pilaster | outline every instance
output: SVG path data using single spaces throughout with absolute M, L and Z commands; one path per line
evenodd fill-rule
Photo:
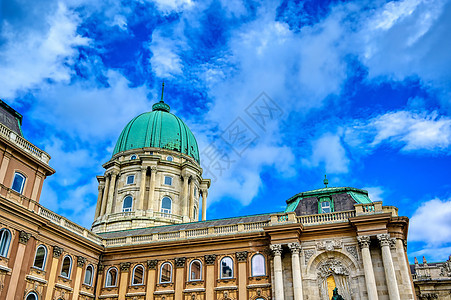
M 25 254 L 26 246 L 28 241 L 31 237 L 31 234 L 24 231 L 20 231 L 19 236 L 19 242 L 16 256 L 13 267 L 6 297 L 6 300 L 13 300 L 15 297 L 21 270 L 22 268 L 23 261 Z
M 246 300 L 247 298 L 247 279 L 248 277 L 247 272 L 247 268 L 248 252 L 247 251 L 244 251 L 240 252 L 236 252 L 236 257 L 238 264 L 238 299 L 241 300 Z
M 214 299 L 215 277 L 216 279 L 215 272 L 214 273 L 215 267 L 216 255 L 212 254 L 210 255 L 205 255 L 206 275 L 206 279 L 205 277 L 206 285 L 205 283 L 206 289 L 206 294 L 205 299 Z

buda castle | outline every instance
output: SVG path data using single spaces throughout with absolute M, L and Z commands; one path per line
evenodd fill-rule
M 100 299 L 117 300 L 273 300 L 332 299 L 335 289 L 343 299 L 401 300 L 416 299 L 416 294 L 406 252 L 408 218 L 398 214 L 398 208 L 369 200 L 367 191 L 350 187 L 327 187 L 301 192 L 288 199 L 274 199 L 287 205 L 284 211 L 272 213 L 212 220 L 207 219 L 208 191 L 212 181 L 203 177 L 198 146 L 194 135 L 182 120 L 170 112 L 170 106 L 161 99 L 151 110 L 132 119 L 120 134 L 110 160 L 103 164 L 104 174 L 98 176 L 98 197 L 92 228 L 86 229 L 41 205 L 40 196 L 44 180 L 56 172 L 49 164 L 50 156 L 23 137 L 21 129 L 23 116 L 2 101 L 0 109 L 0 299 L 51 300 Z

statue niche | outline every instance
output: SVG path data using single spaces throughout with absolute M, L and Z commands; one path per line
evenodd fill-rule
M 320 263 L 317 268 L 318 282 L 320 293 L 321 300 L 338 299 L 341 298 L 333 298 L 334 294 L 334 289 L 338 288 L 343 296 L 341 299 L 351 299 L 350 292 L 349 275 L 349 271 L 342 263 L 342 262 L 334 258 L 330 258 Z

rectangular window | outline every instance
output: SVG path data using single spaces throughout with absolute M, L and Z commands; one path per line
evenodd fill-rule
M 325 201 L 321 203 L 322 213 L 329 213 L 331 212 L 330 203 L 329 201 Z
M 165 176 L 164 180 L 164 184 L 167 185 L 172 185 L 172 177 L 166 176 Z
M 134 175 L 129 175 L 131 176 L 127 176 L 127 178 L 126 183 L 129 184 L 133 184 L 134 182 Z

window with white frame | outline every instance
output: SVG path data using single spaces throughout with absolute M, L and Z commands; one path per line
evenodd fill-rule
M 11 189 L 19 193 L 22 193 L 26 179 L 26 177 L 20 173 L 16 172 L 15 171 L 13 182 Z
M 4 228 L 0 230 L 0 256 L 5 257 L 7 257 L 11 241 L 11 234 L 9 230 L 5 228 Z
M 189 279 L 190 281 L 194 281 L 201 280 L 202 266 L 201 262 L 198 260 L 194 260 L 190 263 L 189 270 Z
M 324 213 L 330 213 L 331 211 L 330 202 L 328 201 L 325 201 L 321 202 L 321 212 Z
M 70 278 L 72 265 L 72 260 L 71 256 L 67 255 L 66 255 L 63 260 L 61 271 L 61 276 L 66 278 Z
M 126 196 L 123 201 L 123 206 L 122 211 L 125 212 L 131 212 L 132 210 L 133 198 L 130 196 Z
M 92 286 L 93 272 L 94 269 L 92 265 L 88 265 L 86 268 L 85 273 L 84 282 L 83 282 L 85 285 Z
M 33 267 L 43 270 L 45 266 L 47 253 L 47 248 L 43 245 L 41 245 L 37 247 L 37 248 L 33 265 Z
M 220 278 L 223 279 L 229 278 L 233 278 L 233 261 L 231 257 L 224 257 L 220 262 Z
M 168 197 L 163 197 L 161 205 L 161 211 L 162 213 L 166 213 L 171 214 L 172 212 L 172 200 Z
M 142 265 L 138 265 L 134 267 L 133 272 L 132 279 L 133 277 L 132 285 L 143 285 L 144 283 L 144 268 Z
M 251 271 L 252 276 L 264 276 L 266 275 L 265 264 L 265 257 L 261 254 L 256 254 L 252 257 L 251 262 Z
M 133 175 L 129 175 L 128 177 L 127 175 L 126 184 L 133 184 L 134 182 L 135 176 Z
M 168 176 L 165 176 L 164 179 L 164 184 L 167 185 L 172 185 L 172 177 Z
M 118 271 L 117 270 L 115 267 L 110 267 L 112 268 L 108 269 L 106 278 L 105 285 L 107 287 L 115 287 L 117 284 Z
M 160 283 L 170 283 L 172 280 L 172 264 L 168 262 L 166 262 L 162 264 L 160 268 Z

